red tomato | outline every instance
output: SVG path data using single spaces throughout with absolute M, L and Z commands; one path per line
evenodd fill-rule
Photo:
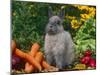
M 92 58 L 89 63 L 89 66 L 95 68 L 96 68 L 96 60 Z
M 86 50 L 85 52 L 85 56 L 91 56 L 92 53 L 91 50 Z
M 82 58 L 80 59 L 82 60 L 80 60 L 82 64 L 88 64 L 91 58 L 90 56 L 86 56 Z

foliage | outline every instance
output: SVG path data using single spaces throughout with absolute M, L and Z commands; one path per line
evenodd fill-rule
M 33 44 L 31 43 L 38 42 L 42 44 L 43 44 L 43 36 L 44 32 L 45 28 L 44 30 L 47 21 L 47 17 L 48 18 L 44 10 L 44 9 L 48 7 L 42 5 L 42 4 L 39 3 L 39 4 L 28 3 L 24 2 L 13 2 L 12 7 L 12 16 L 13 14 L 12 19 L 12 38 L 16 40 L 19 45 L 19 47 L 22 49 L 26 49 L 24 50 L 29 49 L 31 48 L 29 47 Z M 41 14 L 40 12 L 41 10 Z
M 95 46 L 96 42 L 96 39 L 95 41 L 96 37 L 96 33 L 95 35 L 96 31 L 96 29 L 94 25 L 95 24 L 95 20 L 92 18 L 88 20 L 84 23 L 84 25 L 80 27 L 80 28 L 76 33 L 76 37 L 75 35 L 74 39 L 76 50 L 77 51 L 81 52 L 88 49 L 93 50 L 97 49 L 96 48 L 96 44 Z

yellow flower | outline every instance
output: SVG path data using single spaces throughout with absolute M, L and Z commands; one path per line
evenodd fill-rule
M 67 16 L 67 18 L 71 19 L 75 19 L 77 17 L 73 16 Z
M 85 19 L 81 18 L 80 21 L 84 21 L 82 22 L 87 21 Z
M 82 70 L 86 69 L 86 65 L 84 64 L 76 64 L 74 68 L 72 69 Z
M 89 9 L 89 13 L 94 12 L 97 10 L 93 7 L 90 7 Z
M 77 7 L 81 10 L 88 10 L 90 8 L 87 6 L 79 6 Z
M 91 18 L 92 16 L 93 18 L 96 14 L 96 10 L 95 7 L 91 7 L 83 5 L 84 6 L 77 5 L 73 5 L 73 6 L 78 8 L 80 10 L 84 10 L 84 13 L 80 14 L 81 18 L 81 21 L 85 21 Z M 69 18 L 70 18 L 70 17 L 69 16 Z
M 80 14 L 80 15 L 83 19 L 87 19 L 86 20 L 90 18 L 90 15 L 86 14 Z
M 89 14 L 89 16 L 94 17 L 95 16 L 95 12 L 93 12 Z
M 80 23 L 76 20 L 72 20 L 71 23 L 72 28 L 75 29 L 79 28 L 80 27 Z

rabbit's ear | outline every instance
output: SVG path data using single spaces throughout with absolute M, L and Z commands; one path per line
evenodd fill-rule
M 58 15 L 61 19 L 64 19 L 65 13 L 65 11 L 63 7 Z
M 49 6 L 48 10 L 48 14 L 49 18 L 53 16 L 53 12 L 51 7 Z

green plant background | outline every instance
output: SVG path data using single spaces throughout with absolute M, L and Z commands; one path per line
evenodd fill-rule
M 43 49 L 44 45 L 44 41 L 45 31 L 45 27 L 48 22 L 48 7 L 51 6 L 55 14 L 60 11 L 61 7 L 63 7 L 64 5 L 65 11 L 65 16 L 74 16 L 78 19 L 76 20 L 80 20 L 81 18 L 80 14 L 84 13 L 84 11 L 83 10 L 79 10 L 79 9 L 70 4 L 53 4 L 47 3 L 31 2 L 14 1 L 12 1 L 12 23 L 11 27 L 12 33 L 12 39 L 16 41 L 17 43 L 17 47 L 22 50 L 25 51 L 26 51 L 30 50 L 33 43 L 37 42 L 41 45 L 41 49 L 43 52 L 44 48 Z M 95 46 L 96 48 L 96 26 L 93 25 L 96 23 L 96 19 L 95 17 L 91 17 L 91 18 L 82 23 L 82 25 L 81 27 L 77 29 L 73 29 L 71 26 L 71 20 L 67 18 L 64 19 L 64 24 L 63 22 L 64 28 L 65 30 L 70 32 L 72 36 L 73 40 L 75 44 L 75 49 L 76 53 L 78 53 L 85 50 L 90 49 L 95 51 L 96 50 Z M 97 8 L 94 6 L 89 6 L 92 7 Z

